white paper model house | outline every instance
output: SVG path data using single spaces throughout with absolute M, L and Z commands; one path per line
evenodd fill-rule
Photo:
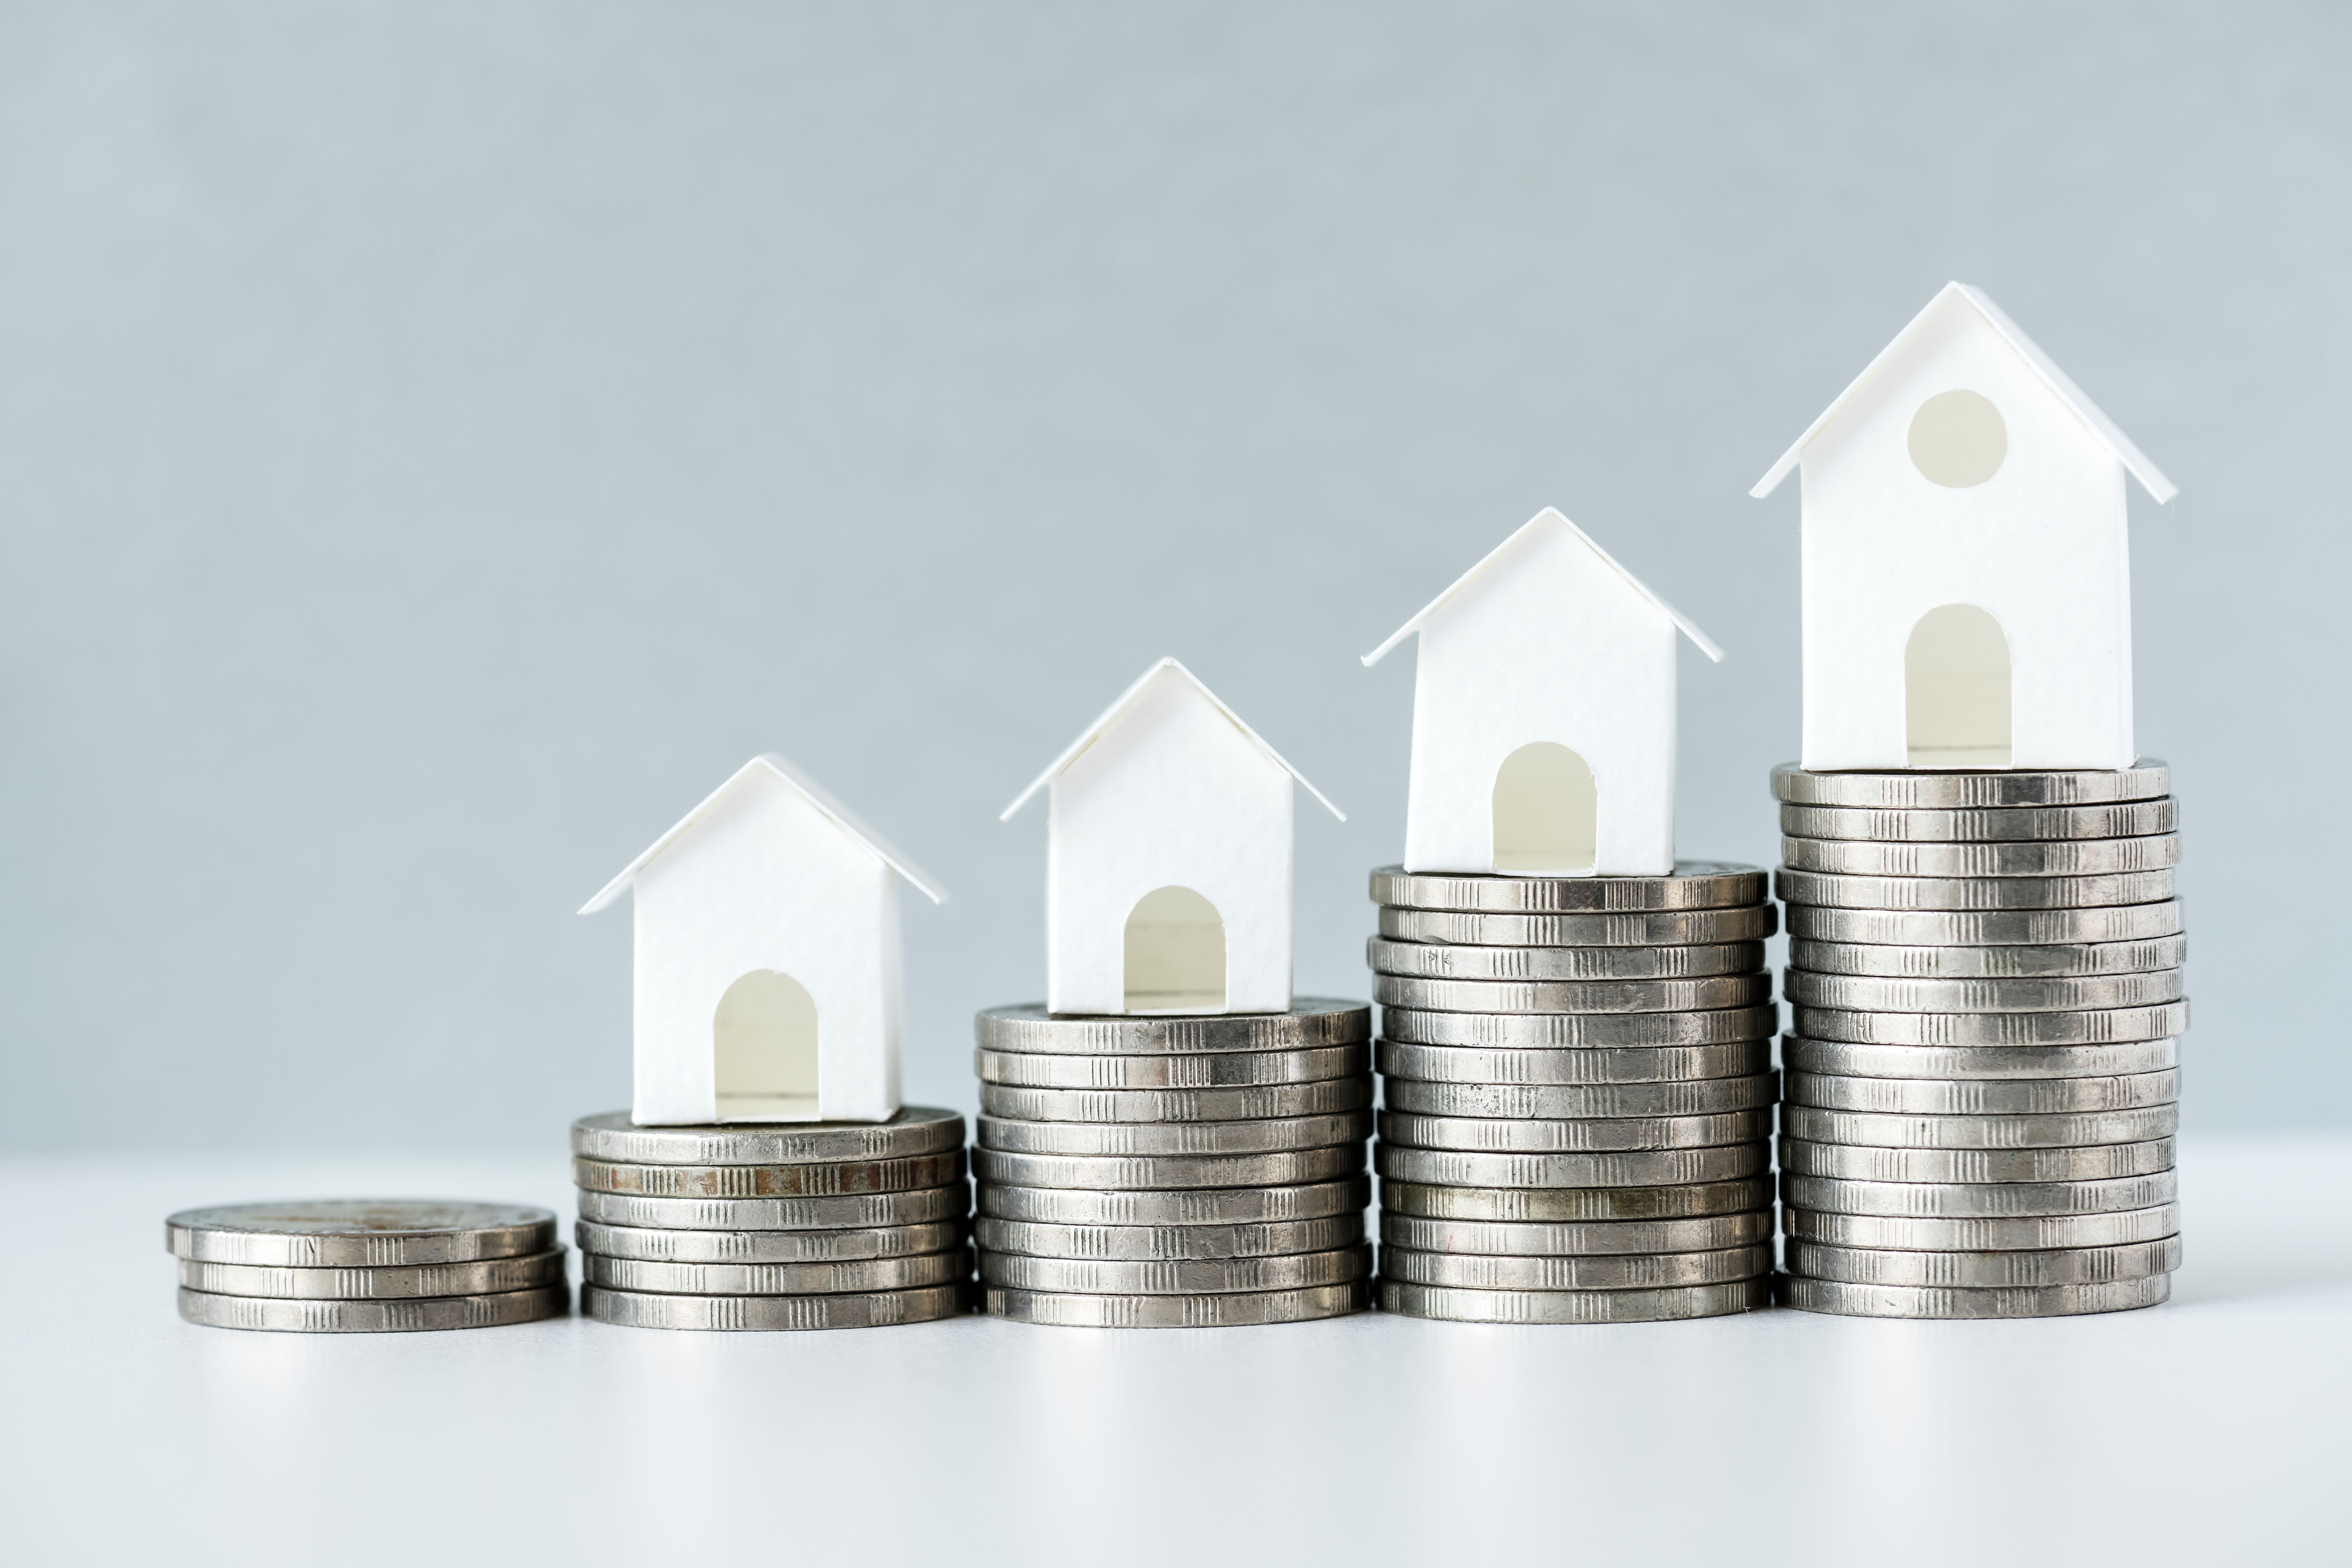
M 944 896 L 936 885 L 780 756 L 755 757 L 635 860 L 580 911 L 596 913 L 630 889 L 635 892 L 635 1121 L 641 1124 L 887 1120 L 899 1109 L 898 1035 L 903 1006 L 898 881 L 903 878 L 938 903 Z
M 1411 871 L 1482 874 L 1654 876 L 1671 872 L 1676 752 L 1676 637 L 1683 634 L 1718 662 L 1721 649 L 1556 510 L 1545 508 L 1363 659 L 1370 667 L 1412 635 L 1420 636 L 1404 867 Z
M 1793 467 L 1801 469 L 1804 766 L 1810 769 L 1991 768 L 2123 768 L 2134 761 L 2126 472 L 2163 504 L 2176 488 L 1986 296 L 1957 282 L 1937 294 L 1762 478 L 1751 494 L 1768 496 Z
M 1007 820 L 1042 788 L 1050 787 L 1047 889 L 1048 1010 L 1058 1015 L 1202 1014 L 1285 1011 L 1291 1005 L 1294 780 L 1341 820 L 1345 816 L 1179 662 L 1166 658 L 1153 666 L 1003 812 Z

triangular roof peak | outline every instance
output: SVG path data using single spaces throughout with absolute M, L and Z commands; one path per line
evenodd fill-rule
M 1930 317 L 1958 303 L 1975 310 L 2038 376 L 2047 388 L 2143 486 L 2158 504 L 2168 502 L 2177 493 L 2177 488 L 2014 322 L 1979 289 L 1955 281 L 1948 283 L 1859 374 L 1750 490 L 1758 500 L 1769 495 L 1801 459 L 1805 449 L 1852 402 L 1870 380 L 1914 340 Z
M 610 904 L 633 882 L 637 873 L 664 851 L 750 775 L 764 770 L 804 798 L 847 836 L 938 904 L 947 896 L 940 885 L 862 823 L 820 786 L 781 755 L 772 752 L 755 756 L 656 840 L 580 910 L 581 914 L 594 913 Z
M 1556 528 L 1586 547 L 1636 595 L 1665 616 L 1712 660 L 1720 662 L 1724 652 L 1696 625 L 1623 567 L 1600 545 L 1556 509 L 1546 507 L 1472 567 L 1375 649 L 1360 658 L 1366 668 L 1374 665 L 1407 637 L 1422 629 L 1429 618 L 1530 536 Z
M 1030 798 L 1070 766 L 1077 757 L 1119 721 L 1155 680 L 1171 672 L 1203 698 L 1247 740 L 1343 823 L 1346 816 L 1243 721 L 1180 661 L 1170 656 L 1156 662 L 1108 708 L 1001 814 L 1000 820 L 1009 820 Z

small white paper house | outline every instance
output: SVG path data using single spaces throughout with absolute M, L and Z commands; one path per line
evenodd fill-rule
M 1404 868 L 1408 870 L 1462 874 L 1659 876 L 1672 871 L 1676 752 L 1676 637 L 1686 636 L 1711 659 L 1721 660 L 1721 649 L 1556 510 L 1545 508 L 1363 659 L 1370 667 L 1415 633 L 1420 636 Z
M 1279 1013 L 1291 1006 L 1294 781 L 1344 822 L 1339 810 L 1174 658 L 1164 658 L 1150 668 L 1002 814 L 1007 820 L 1041 789 L 1050 787 L 1047 887 L 1048 1010 L 1060 1015 Z
M 2135 761 L 2126 472 L 2163 504 L 2176 488 L 1986 296 L 1955 282 L 1941 290 L 1779 460 L 1750 492 L 1764 498 L 1794 468 L 1801 468 L 1804 767 L 1811 769 L 2123 768 Z
M 938 903 L 943 892 L 781 756 L 755 757 L 627 867 L 580 911 L 592 914 L 635 890 L 635 1121 L 642 1124 L 887 1120 L 899 1109 L 898 1040 L 903 1003 L 898 882 L 902 878 Z

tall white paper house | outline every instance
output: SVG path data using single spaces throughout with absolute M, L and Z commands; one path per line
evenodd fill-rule
M 1667 875 L 1673 868 L 1677 692 L 1676 637 L 1686 636 L 1712 660 L 1723 653 L 1701 630 L 1629 573 L 1557 510 L 1544 509 L 1362 659 L 1370 667 L 1416 633 L 1419 642 L 1404 868 L 1410 871 L 1520 875 Z
M 1767 497 L 1794 468 L 1801 471 L 1804 766 L 1810 769 L 2123 768 L 2134 760 L 2126 473 L 2163 504 L 2176 488 L 1984 294 L 1956 281 L 1940 291 L 1764 476 L 1750 493 Z
M 1003 811 L 1007 820 L 1041 789 L 1049 789 L 1047 897 L 1048 1010 L 1058 1015 L 1280 1013 L 1292 1005 L 1293 782 L 1344 821 L 1342 814 L 1176 659 L 1163 658 L 1133 684 Z
M 637 858 L 580 911 L 592 914 L 635 890 L 635 1121 L 643 1124 L 887 1120 L 899 1109 L 898 1041 L 903 1002 L 898 886 L 901 878 L 939 903 L 940 888 L 781 756 L 755 757 Z

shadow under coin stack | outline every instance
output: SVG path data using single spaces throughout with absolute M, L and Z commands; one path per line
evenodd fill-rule
M 638 1126 L 623 1110 L 583 1118 L 571 1130 L 580 1217 L 575 1235 L 583 1255 L 582 1311 L 599 1321 L 645 1328 L 766 1331 L 856 1328 L 925 1321 L 957 1315 L 970 1307 L 969 1189 L 965 1177 L 965 1123 L 956 1111 L 908 1106 L 886 1122 Z
M 978 1181 L 980 1268 L 986 1312 L 1025 1321 L 1066 1326 L 1200 1327 L 1297 1321 L 1350 1313 L 1368 1306 L 1371 1250 L 1365 1237 L 1365 1141 L 1370 1132 L 1370 1007 L 1348 1002 L 1300 997 L 1286 1015 L 1054 1016 L 1036 1005 L 989 1008 L 976 1017 L 982 1113 L 973 1163 Z
M 1670 877 L 1557 878 L 1373 873 L 1381 930 L 1369 949 L 1383 1023 L 1376 1051 L 1383 1100 L 1374 1163 L 1381 1180 L 1381 1306 L 1423 1318 L 1517 1323 L 1580 1323 L 1685 1319 L 1744 1311 L 1767 1304 L 1771 1264 L 1770 1040 L 1777 1022 L 1762 942 L 1776 928 L 1763 871 L 1751 868 L 1683 862 Z
M 1806 1310 L 1893 1318 L 2011 1318 L 2107 1311 L 2160 1303 L 2181 1258 L 2172 1135 L 2177 1124 L 2178 1038 L 2186 1029 L 2181 910 L 2174 895 L 2176 809 L 2162 763 L 2116 772 L 1811 773 L 1786 764 L 1773 773 L 1784 837 L 1780 885 L 1791 938 L 1786 984 L 1794 1030 L 1785 1042 L 1782 1123 L 1783 1300 Z

